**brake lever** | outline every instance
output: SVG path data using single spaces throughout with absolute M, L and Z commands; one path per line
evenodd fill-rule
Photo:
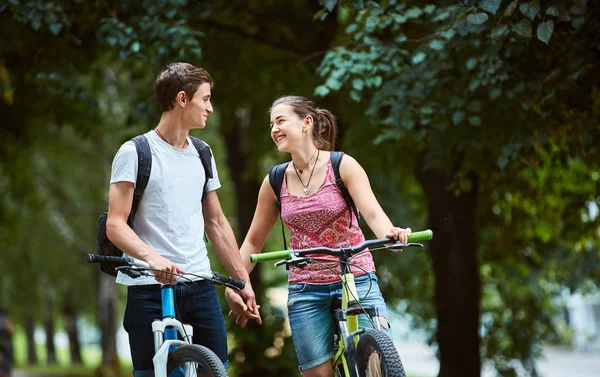
M 274 265 L 274 267 L 278 267 L 282 265 L 287 263 L 289 261 L 287 260 L 283 260 L 276 262 Z
M 116 270 L 122 272 L 128 276 L 134 279 L 136 279 L 143 276 L 151 276 L 149 272 L 146 269 L 142 268 L 137 268 L 129 266 L 119 266 L 121 267 L 116 267 Z
M 407 247 L 418 247 L 422 248 L 424 247 L 423 244 L 419 243 L 409 243 L 405 244 L 398 242 L 388 247 L 387 248 L 387 249 L 392 250 L 400 250 Z
M 302 268 L 308 265 L 308 261 L 311 260 L 307 257 L 297 257 L 293 255 L 292 254 L 291 258 L 279 261 L 274 264 L 274 267 L 278 267 L 285 264 L 286 265 L 293 265 L 299 268 Z

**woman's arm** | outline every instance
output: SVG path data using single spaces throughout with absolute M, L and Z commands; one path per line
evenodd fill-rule
M 279 215 L 279 211 L 276 205 L 276 197 L 270 184 L 268 175 L 263 181 L 259 191 L 257 205 L 251 226 L 240 249 L 242 259 L 249 273 L 255 267 L 250 261 L 250 255 L 260 253 L 272 228 L 275 224 Z
M 410 228 L 403 229 L 394 226 L 379 204 L 372 190 L 367 174 L 359 163 L 352 157 L 346 154 L 342 160 L 340 166 L 340 174 L 357 208 L 365 219 L 369 227 L 373 232 L 377 238 L 383 238 L 390 237 L 399 240 L 403 243 L 408 243 L 407 238 L 411 231 Z
M 260 187 L 256 210 L 250 228 L 240 249 L 240 252 L 243 263 L 249 274 L 255 266 L 250 261 L 250 255 L 260 253 L 268 236 L 276 221 L 279 214 L 276 204 L 276 196 L 271 187 L 267 176 Z M 225 291 L 225 297 L 231 309 L 229 315 L 237 314 L 236 324 L 245 327 L 249 319 L 255 319 L 259 325 L 262 323 L 259 313 L 250 311 L 248 309 L 239 295 L 228 288 Z

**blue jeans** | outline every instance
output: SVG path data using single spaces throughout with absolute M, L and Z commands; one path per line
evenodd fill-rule
M 183 323 L 193 325 L 193 343 L 205 346 L 213 351 L 227 367 L 227 341 L 223 316 L 214 284 L 204 281 L 196 281 L 192 283 L 187 281 L 184 285 L 180 283 L 174 285 L 175 307 L 177 318 Z M 134 370 L 133 375 L 137 377 L 154 376 L 154 367 L 152 359 L 154 355 L 154 341 L 151 324 L 154 320 L 162 319 L 161 287 L 158 283 L 154 285 L 129 286 L 128 291 L 126 308 L 123 323 L 124 328 L 128 333 L 131 353 Z M 203 368 L 198 368 L 198 374 L 207 374 Z
M 342 288 L 342 282 L 337 282 L 330 284 L 289 284 L 288 291 L 288 313 L 293 340 L 301 372 L 310 369 L 329 361 L 334 355 L 334 346 L 333 342 L 334 328 L 337 324 L 331 314 L 331 304 L 336 297 L 341 300 Z M 355 282 L 361 304 L 378 307 L 379 315 L 388 319 L 386 306 L 378 285 L 378 279 L 374 273 L 369 273 L 355 278 Z M 360 328 L 373 328 L 372 324 L 366 315 L 359 315 L 359 324 Z M 391 330 L 383 325 L 383 330 L 391 336 Z M 364 296 L 372 285 L 367 297 Z

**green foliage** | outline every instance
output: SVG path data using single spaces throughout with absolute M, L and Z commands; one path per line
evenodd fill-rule
M 250 199 L 245 201 L 249 209 L 237 208 L 236 195 L 253 184 L 259 184 L 271 165 L 277 161 L 269 135 L 267 110 L 276 93 L 309 94 L 318 79 L 312 75 L 316 62 L 296 63 L 310 53 L 285 39 L 303 35 L 323 43 L 316 31 L 305 27 L 316 9 L 302 1 L 295 2 L 303 18 L 294 20 L 287 32 L 279 33 L 282 23 L 280 18 L 288 9 L 286 4 L 273 4 L 271 9 L 261 2 L 244 2 L 231 8 L 215 3 L 210 5 L 177 0 L 141 2 L 119 1 L 101 5 L 85 2 L 13 1 L 0 7 L 3 43 L 0 49 L 0 109 L 10 117 L 3 125 L 0 148 L 0 241 L 5 245 L 0 266 L 3 276 L 0 299 L 17 307 L 15 319 L 23 313 L 41 314 L 42 299 L 50 297 L 57 315 L 64 296 L 73 295 L 79 312 L 93 312 L 96 267 L 79 263 L 84 253 L 94 251 L 95 220 L 106 204 L 107 185 L 111 160 L 121 143 L 155 125 L 160 115 L 154 100 L 152 84 L 157 72 L 167 63 L 181 60 L 199 64 L 208 69 L 215 81 L 213 96 L 216 113 L 200 136 L 213 146 L 224 188 L 218 193 L 233 226 L 244 232 L 241 216 L 232 216 L 236 209 L 247 216 L 254 207 Z M 269 363 L 275 374 L 286 375 L 298 369 L 289 334 L 281 336 L 283 324 L 281 312 L 274 319 L 259 329 L 236 329 L 231 332 L 247 357 L 242 375 L 263 363 L 265 349 L 276 346 L 281 354 Z M 255 287 L 265 313 L 276 313 L 264 296 L 267 286 L 281 284 L 286 278 L 279 272 L 268 271 L 264 276 L 264 286 Z M 241 160 L 248 167 L 230 175 L 227 165 Z M 241 187 L 235 187 L 233 180 L 243 178 Z M 22 56 L 32 57 L 23 65 Z
M 599 218 L 592 218 L 587 207 L 598 200 L 598 136 L 596 122 L 600 115 L 600 95 L 594 77 L 598 77 L 598 5 L 593 1 L 575 0 L 548 1 L 484 0 L 459 3 L 411 1 L 328 1 L 314 2 L 236 2 L 190 3 L 179 0 L 131 2 L 122 0 L 99 6 L 93 2 L 11 1 L 0 5 L 3 43 L 0 47 L 0 111 L 4 114 L 0 147 L 0 242 L 5 245 L 2 251 L 0 303 L 12 303 L 17 320 L 24 312 L 42 316 L 48 298 L 53 298 L 56 312 L 66 294 L 74 296 L 78 310 L 91 313 L 95 267 L 64 261 L 79 261 L 84 251 L 92 251 L 96 217 L 104 207 L 111 159 L 121 142 L 148 129 L 159 119 L 150 84 L 161 67 L 172 60 L 199 61 L 214 76 L 214 120 L 199 134 L 213 146 L 223 186 L 218 195 L 234 226 L 240 228 L 244 213 L 253 211 L 236 199 L 244 189 L 262 181 L 269 167 L 284 157 L 276 153 L 268 134 L 268 107 L 277 96 L 285 94 L 318 95 L 319 105 L 335 112 L 343 133 L 342 148 L 362 163 L 381 204 L 396 225 L 423 228 L 426 201 L 413 175 L 418 155 L 426 151 L 427 165 L 456 171 L 455 181 L 447 188 L 457 194 L 474 188 L 467 174 L 475 171 L 481 178 L 478 212 L 482 287 L 483 352 L 504 376 L 512 373 L 515 359 L 531 372 L 542 342 L 567 338 L 555 301 L 565 290 L 593 289 L 599 275 L 597 233 Z M 267 303 L 265 288 L 282 284 L 286 273 L 266 268 L 259 293 L 267 322 L 261 329 L 240 329 L 228 321 L 233 339 L 231 360 L 239 375 L 250 375 L 258 368 L 266 374 L 288 375 L 296 372 L 296 362 L 281 312 Z M 414 315 L 414 324 L 434 332 L 436 312 L 432 301 L 434 281 L 428 254 L 409 250 L 401 254 L 375 254 L 381 286 L 387 301 Z M 266 250 L 280 249 L 279 227 L 269 239 Z M 243 161 L 242 173 L 231 173 L 227 167 Z
M 379 130 L 373 141 L 383 146 L 397 147 L 395 143 L 412 140 L 404 153 L 426 153 L 428 166 L 455 172 L 455 182 L 448 188 L 457 194 L 473 189 L 466 173 L 475 172 L 482 183 L 478 212 L 480 222 L 481 272 L 484 286 L 482 323 L 487 330 L 483 336 L 484 356 L 492 361 L 503 376 L 514 374 L 514 359 L 533 374 L 542 342 L 567 338 L 557 314 L 557 298 L 566 285 L 575 290 L 590 284 L 599 273 L 597 264 L 588 263 L 598 255 L 598 243 L 592 239 L 598 228 L 598 219 L 582 222 L 582 215 L 597 191 L 597 184 L 577 185 L 592 171 L 598 171 L 598 134 L 595 120 L 598 116 L 598 89 L 592 78 L 598 76 L 597 48 L 600 38 L 597 32 L 600 9 L 596 3 L 583 0 L 538 2 L 485 0 L 458 5 L 437 5 L 393 0 L 356 5 L 349 1 L 340 3 L 352 10 L 346 26 L 344 38 L 326 54 L 317 72 L 324 78 L 314 94 L 323 96 L 347 88 L 351 99 L 368 102 L 367 114 Z M 540 257 L 544 252 L 569 266 L 587 265 L 576 278 L 559 275 L 562 268 Z M 428 324 L 434 312 L 419 308 L 420 323 Z M 489 222 L 491 210 L 505 222 Z M 500 204 L 507 195 L 513 199 L 505 206 Z M 366 85 L 377 78 L 381 86 Z M 577 248 L 586 249 L 586 253 L 572 253 Z M 540 291 L 536 287 L 538 282 L 546 288 Z M 538 259 L 532 262 L 531 255 L 538 253 Z

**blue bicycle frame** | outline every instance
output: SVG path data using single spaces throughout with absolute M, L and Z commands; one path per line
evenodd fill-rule
M 175 313 L 175 300 L 174 285 L 163 285 L 161 288 L 161 297 L 162 315 L 162 319 L 169 318 L 176 318 Z M 164 331 L 164 336 L 163 340 L 174 340 L 178 339 L 178 330 L 172 327 L 167 327 Z M 184 376 L 184 371 L 182 367 L 180 367 L 172 372 L 168 377 L 179 377 Z M 173 345 L 169 347 L 169 353 L 178 347 Z
M 175 308 L 174 301 L 175 303 L 174 290 L 173 285 L 163 285 L 161 288 L 162 315 L 163 319 L 168 317 L 175 318 Z M 164 340 L 170 340 L 178 338 L 176 328 L 170 327 L 165 329 L 164 336 Z

